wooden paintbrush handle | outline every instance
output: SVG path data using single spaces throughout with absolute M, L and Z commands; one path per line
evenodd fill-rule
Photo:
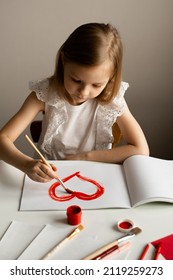
M 51 256 L 57 251 L 60 246 L 68 240 L 68 238 L 66 238 L 59 243 L 59 244 L 54 247 L 40 259 L 45 260 L 47 259 Z
M 84 260 L 91 260 L 95 258 L 99 255 L 103 254 L 103 252 L 118 244 L 118 240 L 116 240 L 102 247 L 96 251 L 84 258 Z
M 25 135 L 25 137 L 27 140 L 37 153 L 45 164 L 51 168 L 51 166 L 50 165 L 41 153 L 37 148 L 35 145 L 28 136 L 29 135 Z
M 37 153 L 45 164 L 52 169 L 51 165 L 50 165 L 41 153 L 37 148 L 35 145 L 28 136 L 29 135 L 25 135 L 25 137 L 27 140 Z M 66 187 L 63 182 L 60 178 L 57 178 L 57 179 L 62 187 L 69 193 L 73 193 L 73 191 L 67 188 Z

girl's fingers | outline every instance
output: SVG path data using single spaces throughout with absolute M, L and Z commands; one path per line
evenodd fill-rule
M 28 175 L 32 180 L 39 182 L 48 182 L 52 180 L 53 179 L 57 179 L 58 177 L 58 175 L 54 172 L 58 169 L 53 165 L 50 166 L 53 168 L 51 168 L 43 163 L 42 161 L 36 161 L 32 167 Z
M 56 166 L 52 164 L 50 164 L 52 168 L 52 170 L 56 172 L 58 170 Z
M 57 177 L 57 175 L 53 169 L 44 164 L 41 164 L 40 169 L 41 172 L 39 173 L 41 177 L 42 176 L 44 179 L 49 179 L 49 180 L 53 179 Z

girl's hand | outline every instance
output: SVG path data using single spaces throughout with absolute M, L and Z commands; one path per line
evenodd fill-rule
M 25 173 L 29 176 L 28 177 L 35 181 L 40 182 L 41 182 L 45 183 L 50 181 L 53 179 L 57 179 L 58 177 L 57 172 L 56 174 L 57 168 L 52 163 L 51 165 L 52 169 L 41 161 L 42 160 L 31 160 L 27 165 Z

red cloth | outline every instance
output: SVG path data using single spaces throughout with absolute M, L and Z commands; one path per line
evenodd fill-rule
M 156 249 L 158 245 L 160 243 L 162 243 L 161 251 L 160 252 L 163 256 L 165 259 L 169 260 L 173 260 L 173 234 L 172 234 L 168 236 L 166 236 L 158 240 L 151 242 L 152 246 L 153 245 Z

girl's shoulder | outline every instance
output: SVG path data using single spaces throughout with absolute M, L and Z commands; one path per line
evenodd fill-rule
M 128 90 L 129 84 L 126 82 L 124 82 L 122 81 L 118 92 L 112 103 L 112 105 L 117 112 L 117 116 L 119 116 L 123 114 L 124 110 L 125 103 L 124 99 L 124 95 L 125 95 L 127 88 Z
M 112 104 L 113 104 L 118 107 L 123 107 L 124 103 L 124 96 L 126 92 L 126 91 L 129 87 L 129 84 L 126 82 L 121 82 L 119 90 L 117 94 L 113 100 Z
M 46 79 L 31 81 L 29 83 L 29 90 L 36 93 L 36 95 L 38 99 L 44 102 L 47 100 L 47 96 L 49 91 L 49 80 L 48 78 L 44 78 Z
M 121 84 L 118 92 L 114 99 L 113 99 L 111 103 L 99 105 L 99 108 L 98 113 L 102 115 L 102 114 L 106 115 L 108 119 L 110 118 L 111 120 L 112 116 L 117 117 L 123 114 L 124 110 L 125 103 L 124 98 L 125 93 L 129 86 L 129 84 L 125 82 L 121 82 Z
M 33 92 L 35 92 L 37 99 L 47 104 L 47 106 L 53 106 L 59 109 L 60 108 L 65 105 L 61 95 L 56 89 L 52 87 L 52 83 L 51 78 L 45 78 L 45 79 L 33 81 L 29 82 L 29 89 Z
M 120 85 L 119 91 L 118 92 L 114 100 L 120 99 L 124 97 L 126 91 L 129 87 L 129 84 L 126 82 L 122 81 Z

